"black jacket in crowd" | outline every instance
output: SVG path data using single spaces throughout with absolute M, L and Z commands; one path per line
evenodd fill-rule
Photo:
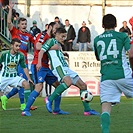
M 120 28 L 120 30 L 118 31 L 123 32 L 127 31 L 129 36 L 130 34 L 131 36 L 131 32 L 128 26 L 125 28 L 124 27 Z
M 70 25 L 69 29 L 68 29 L 66 41 L 68 41 L 72 39 L 73 41 L 75 39 L 76 35 L 75 31 L 72 25 Z
M 89 42 L 90 44 L 91 40 L 91 36 L 90 31 L 88 27 L 85 27 L 85 31 L 83 33 L 82 28 L 84 27 L 81 27 L 78 32 L 77 44 L 79 42 L 84 43 Z

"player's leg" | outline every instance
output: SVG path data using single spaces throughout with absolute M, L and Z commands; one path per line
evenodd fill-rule
M 30 88 L 25 90 L 24 89 L 24 88 L 19 89 L 22 91 L 19 91 L 19 96 L 23 97 L 24 98 L 25 98 L 26 103 L 28 98 L 28 97 L 31 92 Z M 22 68 L 20 67 L 22 66 L 18 66 L 18 74 L 19 76 L 25 78 L 23 79 L 27 80 L 27 78 Z M 27 67 L 28 69 L 28 64 Z M 23 96 L 23 94 L 24 94 L 24 95 Z M 21 99 L 20 98 L 20 100 L 21 100 Z
M 6 110 L 6 106 L 8 99 L 12 97 L 13 96 L 18 93 L 18 89 L 17 88 L 13 88 L 8 94 L 1 96 L 2 106 L 3 109 Z
M 46 81 L 45 83 L 45 87 L 46 97 L 48 97 L 49 96 L 48 91 L 48 85 Z
M 31 93 L 29 96 L 28 100 L 26 104 L 26 106 L 23 112 L 22 111 L 22 116 L 30 116 L 31 114 L 30 113 L 30 109 L 36 99 L 41 91 L 42 91 L 43 85 L 42 83 L 37 83 L 35 86 L 35 88 Z
M 110 123 L 110 119 L 111 107 L 112 103 L 105 102 L 103 103 L 102 104 L 102 110 L 101 119 L 101 123 L 102 133 L 109 133 Z
M 1 97 L 2 106 L 3 110 L 7 110 L 6 109 L 7 102 L 11 95 L 12 97 L 14 95 L 19 91 L 15 89 L 12 91 L 12 90 L 6 95 L 1 96 Z M 8 84 L 11 84 L 12 83 L 12 79 L 6 77 L 2 77 L 1 80 L 1 86 L 0 84 L 1 87 L 0 88 L 3 93 L 5 92 L 8 86 Z M 8 96 L 9 93 L 9 98 Z
M 35 67 L 31 70 L 35 71 L 32 73 L 34 73 L 35 78 L 34 76 L 33 80 L 34 78 L 35 88 L 34 90 L 33 90 L 29 96 L 28 100 L 26 104 L 26 107 L 22 113 L 23 116 L 29 116 L 30 112 L 29 112 L 31 107 L 35 100 L 37 98 L 43 87 L 43 83 L 45 80 L 46 74 L 47 76 L 47 72 L 46 70 L 45 72 L 43 67 L 37 72 L 36 70 L 35 65 L 31 67 Z M 35 74 L 34 72 L 35 72 L 36 72 Z
M 101 122 L 101 125 L 102 133 L 109 133 L 110 125 L 110 119 L 111 107 L 112 103 L 118 103 L 120 102 L 120 98 L 122 93 L 122 90 L 121 92 L 119 88 L 116 84 L 116 81 L 114 80 L 104 80 L 106 81 L 102 81 L 100 84 L 100 98 L 102 106 Z
M 12 78 L 4 77 L 2 78 L 1 87 L 3 90 L 4 91 L 8 85 L 10 85 L 15 88 L 17 88 L 19 83 L 20 81 L 20 83 L 24 81 L 24 79 L 18 76 L 16 77 L 12 77 L 14 78 L 10 77 Z M 6 109 L 6 105 L 8 97 L 7 99 L 6 96 L 4 96 L 1 98 L 2 102 L 2 107 L 5 111 Z M 4 100 L 3 101 L 3 99 L 4 99 Z
M 26 104 L 28 100 L 28 98 L 29 96 L 32 91 L 33 89 L 34 91 L 34 87 L 31 83 L 30 85 L 30 88 L 25 90 L 24 91 L 24 96 Z M 31 70 L 32 74 L 30 74 L 31 78 L 31 80 L 32 78 L 35 84 L 36 82 L 36 77 L 37 79 L 36 75 L 37 77 L 36 70 L 36 66 L 35 65 L 31 65 Z M 20 66 L 19 71 L 19 73 L 22 77 L 23 75 L 23 78 L 27 80 L 27 78 L 22 68 Z M 38 108 L 36 106 L 32 106 L 31 105 L 30 110 L 34 110 Z M 23 95 L 23 93 L 19 93 L 22 95 Z M 28 69 L 28 64 L 27 67 Z M 26 105 L 25 104 L 25 106 L 26 106 Z M 25 109 L 25 108 L 24 107 L 24 109 Z
M 53 114 L 56 114 L 54 115 L 59 114 L 64 114 L 65 115 L 70 113 L 64 111 L 60 109 L 61 98 L 61 94 L 59 94 L 59 96 L 58 94 L 56 98 L 54 98 L 54 107 Z M 63 88 L 61 87 L 62 85 L 60 87 L 60 84 L 57 79 L 57 77 L 53 74 L 51 70 L 49 70 L 49 74 L 48 72 L 46 79 L 46 82 L 49 83 L 50 87 L 52 83 L 52 85 L 56 88 L 59 87 Z M 46 103 L 48 100 L 49 99 L 46 99 Z M 47 106 L 47 103 L 46 104 Z
M 49 95 L 51 95 L 52 87 L 53 86 L 49 85 Z
M 87 85 L 81 80 L 79 76 L 77 76 L 73 78 L 73 85 L 77 86 L 80 90 L 80 96 L 82 92 L 86 90 L 87 90 Z M 96 112 L 96 111 L 91 109 L 89 103 L 82 101 L 82 103 L 84 107 L 84 114 L 85 116 L 94 115 L 100 115 L 100 113 Z

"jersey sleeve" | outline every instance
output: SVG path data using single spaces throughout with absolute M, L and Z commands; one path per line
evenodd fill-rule
M 25 61 L 26 63 L 24 55 L 20 53 L 20 62 L 19 62 L 21 67 L 24 68 L 26 68 L 26 64 Z
M 124 40 L 124 46 L 126 51 L 128 51 L 130 48 L 130 39 L 127 34 L 124 33 L 123 35 L 124 37 L 123 36 Z
M 94 40 L 94 52 L 97 60 L 99 61 L 100 60 L 98 56 L 98 53 L 96 45 L 96 37 Z
M 54 39 L 48 39 L 42 46 L 41 50 L 45 51 L 45 52 L 49 50 L 55 43 Z

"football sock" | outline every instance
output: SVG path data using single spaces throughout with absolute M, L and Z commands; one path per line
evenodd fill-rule
M 25 107 L 24 111 L 30 111 L 30 108 L 31 106 L 34 102 L 37 97 L 38 97 L 39 93 L 34 90 L 33 90 L 29 96 L 28 100 L 26 104 L 26 109 Z
M 54 103 L 54 112 L 56 112 L 60 111 L 60 108 L 61 96 L 59 96 L 55 98 Z
M 28 98 L 31 92 L 31 90 L 30 89 L 26 89 L 25 91 L 24 89 L 24 95 L 26 103 L 27 103 Z
M 20 90 L 18 90 L 18 91 L 20 102 L 22 105 L 24 102 L 24 88 L 20 88 Z
M 110 114 L 107 112 L 103 112 L 101 115 L 101 123 L 102 133 L 109 133 L 110 121 Z
M 18 93 L 18 89 L 17 88 L 13 88 L 6 96 L 8 99 Z
M 65 91 L 68 87 L 65 83 L 61 83 L 58 87 L 57 86 L 51 96 L 49 96 L 49 100 L 52 102 L 57 96 L 61 95 L 61 93 Z
M 84 107 L 84 112 L 87 112 L 91 110 L 89 103 L 82 101 L 82 103 Z M 85 90 L 80 90 L 80 96 L 81 94 L 81 93 Z

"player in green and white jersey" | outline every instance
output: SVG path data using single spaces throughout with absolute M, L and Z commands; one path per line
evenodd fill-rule
M 52 110 L 52 101 L 59 95 L 60 95 L 68 88 L 72 85 L 73 85 L 77 86 L 80 90 L 80 94 L 85 90 L 87 90 L 87 86 L 81 79 L 76 72 L 75 72 L 69 68 L 67 63 L 66 62 L 63 54 L 61 48 L 61 44 L 63 44 L 67 34 L 66 35 L 66 30 L 63 28 L 58 28 L 56 31 L 55 38 L 52 38 L 47 41 L 43 45 L 41 50 L 39 53 L 37 69 L 39 70 L 41 67 L 41 60 L 44 52 L 47 52 L 48 56 L 50 60 L 51 68 L 52 69 L 54 74 L 58 79 L 61 83 L 55 90 L 52 94 L 51 97 L 50 95 L 46 101 L 46 107 L 47 109 L 51 114 Z M 94 110 L 92 110 L 87 102 L 82 102 L 84 107 L 84 114 L 85 116 L 94 115 L 99 115 L 99 113 Z
M 20 44 L 21 46 L 21 41 L 18 39 L 16 38 L 12 40 L 11 45 L 11 50 L 6 51 L 5 50 L 2 54 L 0 58 L 0 64 L 4 63 L 4 66 L 2 74 L 0 87 L 0 91 L 4 91 L 5 90 L 7 86 L 16 87 L 19 89 L 20 87 L 24 87 L 25 89 L 29 89 L 30 87 L 28 82 L 23 78 L 17 75 L 17 69 L 18 65 L 21 65 L 22 69 L 23 68 L 26 75 L 28 79 L 32 84 L 33 82 L 30 77 L 28 69 L 26 68 L 25 59 L 24 55 L 20 52 L 19 53 Z M 2 107 L 5 111 L 6 110 L 5 106 L 6 102 L 5 100 L 3 103 L 2 101 Z
M 116 24 L 117 26 L 115 15 L 114 17 L 112 14 L 108 14 L 104 16 L 102 21 L 103 27 L 105 30 L 101 35 L 97 36 L 94 40 L 94 48 L 96 57 L 101 63 L 101 68 L 100 72 L 101 72 L 100 92 L 100 96 L 102 107 L 101 123 L 102 127 L 102 133 L 109 133 L 110 123 L 111 104 L 119 103 L 122 92 L 124 93 L 127 98 L 132 98 L 133 96 L 133 79 L 132 74 L 133 66 L 131 63 L 131 69 L 127 62 L 126 57 L 126 51 L 130 52 L 129 53 L 130 63 L 133 62 L 133 45 L 130 45 L 130 41 L 129 38 L 126 33 L 122 33 L 115 31 Z

